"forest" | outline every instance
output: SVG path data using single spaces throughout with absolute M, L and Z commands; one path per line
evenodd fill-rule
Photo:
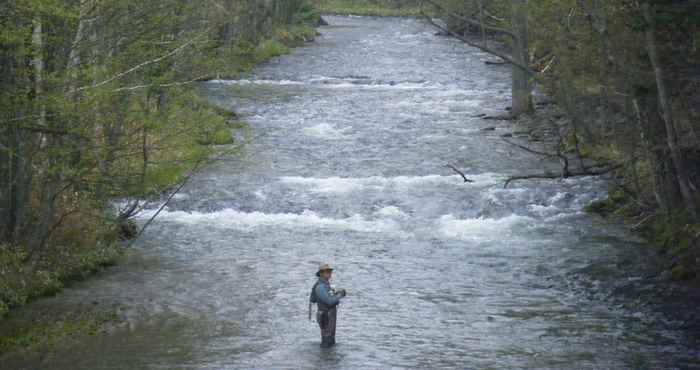
M 217 144 L 232 144 L 231 130 L 246 130 L 233 114 L 209 104 L 196 94 L 195 82 L 218 78 L 234 77 L 261 62 L 287 52 L 289 47 L 314 39 L 318 12 L 304 0 L 207 1 L 202 4 L 188 0 L 160 1 L 62 1 L 14 0 L 1 2 L 0 64 L 2 68 L 0 109 L 2 117 L 0 135 L 0 315 L 34 297 L 59 290 L 65 280 L 80 276 L 114 260 L 117 240 L 133 238 L 138 231 L 131 218 L 142 208 L 144 200 L 179 184 L 217 153 Z
M 568 122 L 558 128 L 560 136 L 559 154 L 565 152 L 579 168 L 571 171 L 566 160 L 561 177 L 612 172 L 613 185 L 608 199 L 589 205 L 588 210 L 626 220 L 632 229 L 641 233 L 658 245 L 676 280 L 694 279 L 700 268 L 700 225 L 698 221 L 698 184 L 700 180 L 698 123 L 700 116 L 700 5 L 692 1 L 580 1 L 441 1 L 425 0 L 424 5 L 433 7 L 444 21 L 445 32 L 500 57 L 498 44 L 507 46 L 511 52 L 502 59 L 513 65 L 513 115 L 533 113 L 532 86 L 540 88 L 568 116 Z M 592 169 L 579 160 L 585 156 L 597 162 Z M 540 177 L 555 177 L 559 175 L 543 174 Z M 496 42 L 491 49 L 489 39 Z
M 518 150 L 561 164 L 559 171 L 534 170 L 503 179 L 497 189 L 537 179 L 553 184 L 599 176 L 606 180 L 606 198 L 587 203 L 585 211 L 646 240 L 667 275 L 664 284 L 697 287 L 700 276 L 700 2 L 686 0 L 376 0 L 4 0 L 0 8 L 0 319 L 41 297 L 54 295 L 69 285 L 117 263 L 179 191 L 217 159 L 237 157 L 258 134 L 232 104 L 222 107 L 202 93 L 203 82 L 227 81 L 234 86 L 253 85 L 251 71 L 320 37 L 318 26 L 336 38 L 324 39 L 323 47 L 349 47 L 390 41 L 344 39 L 358 27 L 348 15 L 403 17 L 429 29 L 429 37 L 460 42 L 489 56 L 485 69 L 508 71 L 508 106 L 501 116 L 481 114 L 476 118 L 519 126 L 526 119 L 554 133 L 555 139 L 544 147 L 511 142 L 512 132 L 499 137 Z M 240 220 L 232 226 L 250 231 L 260 215 L 263 224 L 286 221 L 301 229 L 304 222 L 349 228 L 348 236 L 365 228 L 382 233 L 413 214 L 381 199 L 367 218 L 332 205 L 334 220 L 309 208 L 338 200 L 359 188 L 400 187 L 419 182 L 404 176 L 381 180 L 372 166 L 367 177 L 351 179 L 319 172 L 314 179 L 281 175 L 240 201 L 257 200 L 243 210 L 218 206 L 205 210 Z M 431 81 L 370 80 L 368 75 L 321 76 L 302 81 L 261 79 L 257 85 L 276 84 L 274 88 L 357 88 L 372 91 L 407 86 L 406 90 L 428 86 Z M 458 236 L 473 232 L 471 241 L 484 239 L 475 223 L 507 228 L 517 216 L 490 219 L 486 210 L 465 221 L 445 212 L 429 220 L 442 226 L 467 225 L 458 231 L 430 226 Z M 269 206 L 264 193 L 278 183 L 308 186 L 322 183 L 302 206 L 293 202 L 301 191 L 284 189 L 277 208 L 258 210 L 257 205 Z M 330 119 L 316 126 L 299 128 L 299 132 L 336 142 L 355 131 L 332 127 Z M 279 155 L 319 155 L 310 140 Z M 220 221 L 196 208 L 170 217 L 194 217 L 215 224 Z M 469 184 L 478 183 L 481 175 L 447 164 Z M 397 158 L 348 159 L 347 163 L 388 163 Z M 390 42 L 407 44 L 428 35 L 418 32 Z M 366 34 L 393 35 L 373 22 Z M 395 35 L 416 26 L 391 22 Z M 303 107 L 306 119 L 328 107 Z M 336 53 L 329 59 L 339 71 L 346 67 Z M 340 196 L 326 198 L 338 182 L 344 186 Z M 0 352 L 19 341 L 0 338 Z M 337 16 L 341 24 L 329 26 L 324 18 Z M 362 206 L 370 196 L 354 201 L 348 209 Z M 275 92 L 266 91 L 265 104 L 277 99 Z M 431 39 L 446 54 L 457 48 L 445 46 Z M 374 225 L 375 218 L 394 216 L 392 220 Z M 488 325 L 499 320 L 489 312 Z M 362 54 L 369 60 L 379 52 Z M 427 174 L 432 186 L 437 175 Z M 478 131 L 496 131 L 495 125 Z

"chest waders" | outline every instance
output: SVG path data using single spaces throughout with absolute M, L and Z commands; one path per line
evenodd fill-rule
M 337 318 L 337 307 L 334 305 L 327 305 L 316 298 L 316 289 L 319 283 L 317 282 L 312 289 L 309 306 L 309 319 L 311 319 L 312 311 L 312 304 L 316 303 L 318 307 L 318 310 L 316 314 L 316 320 L 320 328 L 321 334 L 321 347 L 330 347 L 335 345 L 336 322 Z

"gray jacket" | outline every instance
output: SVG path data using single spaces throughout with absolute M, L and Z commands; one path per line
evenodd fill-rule
M 321 278 L 319 278 L 311 292 L 310 297 L 310 303 L 317 303 L 319 310 L 327 310 L 336 306 L 340 303 L 341 296 L 335 295 L 332 290 L 329 282 Z

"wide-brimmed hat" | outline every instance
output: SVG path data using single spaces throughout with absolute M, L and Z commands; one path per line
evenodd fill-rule
M 332 269 L 328 264 L 324 263 L 321 263 L 317 272 L 316 275 L 320 277 L 320 273 L 323 271 L 333 271 L 333 267 Z

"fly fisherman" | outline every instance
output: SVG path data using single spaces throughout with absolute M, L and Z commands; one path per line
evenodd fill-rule
M 310 295 L 309 312 L 309 319 L 311 319 L 312 304 L 317 303 L 318 309 L 316 319 L 321 330 L 321 347 L 328 348 L 335 345 L 335 338 L 337 311 L 337 306 L 346 295 L 345 289 L 340 289 L 336 290 L 331 288 L 330 281 L 333 269 L 327 264 L 323 263 L 316 274 L 319 278 L 313 287 Z

